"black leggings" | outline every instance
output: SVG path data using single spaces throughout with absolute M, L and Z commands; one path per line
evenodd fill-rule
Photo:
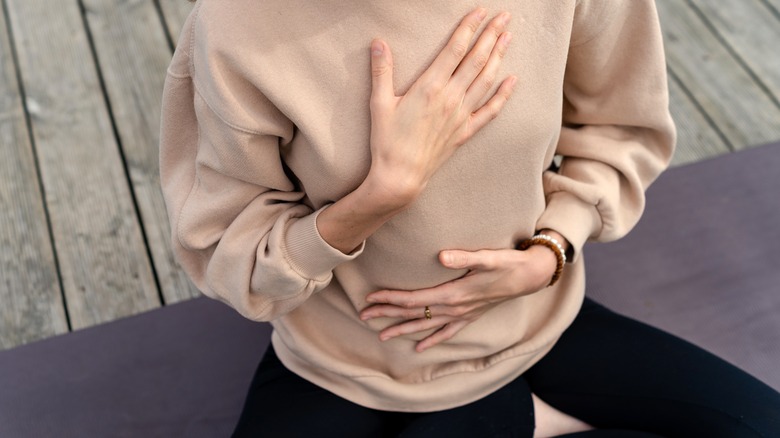
M 596 430 L 564 435 L 568 438 L 615 437 L 780 437 L 780 394 L 755 378 L 704 350 L 665 332 L 615 313 L 586 297 L 579 315 L 548 354 L 516 380 L 483 399 L 455 409 L 429 413 L 404 413 L 380 411 L 356 405 L 310 383 L 286 369 L 270 348 L 257 368 L 234 437 L 532 437 L 535 428 L 531 391 L 552 406 L 594 426 Z

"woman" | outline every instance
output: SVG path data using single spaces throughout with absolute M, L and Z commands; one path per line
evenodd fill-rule
M 615 239 L 627 233 L 642 212 L 644 188 L 665 168 L 673 152 L 674 130 L 668 111 L 663 49 L 652 1 L 487 2 L 492 14 L 472 2 L 199 1 L 185 26 L 166 81 L 161 149 L 161 174 L 177 254 L 182 265 L 204 294 L 224 301 L 248 318 L 273 321 L 273 343 L 257 370 L 235 436 L 551 436 L 564 433 L 621 436 L 760 436 L 778 431 L 771 419 L 780 403 L 775 392 L 691 345 L 615 314 L 584 298 L 583 242 Z M 713 380 L 749 385 L 739 398 L 722 389 L 711 402 Z M 563 156 L 559 167 L 552 166 L 554 155 Z M 702 411 L 714 417 L 701 425 Z M 692 371 L 708 371 L 706 380 Z

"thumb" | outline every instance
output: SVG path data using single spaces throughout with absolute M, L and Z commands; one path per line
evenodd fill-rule
M 478 251 L 474 252 L 458 250 L 445 250 L 440 252 L 439 257 L 441 263 L 446 267 L 452 269 L 489 269 L 492 264 L 489 256 L 489 252 L 485 251 Z
M 393 83 L 393 71 L 392 56 L 388 46 L 382 40 L 376 39 L 372 41 L 371 48 L 372 91 L 371 100 L 378 103 L 385 101 L 394 96 Z

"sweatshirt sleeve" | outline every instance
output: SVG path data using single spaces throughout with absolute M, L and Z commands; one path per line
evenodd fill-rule
M 586 240 L 609 241 L 622 237 L 637 223 L 644 208 L 644 191 L 668 164 L 674 150 L 675 128 L 668 110 L 668 93 L 664 53 L 658 18 L 653 0 L 582 0 L 577 4 L 564 82 L 563 125 L 556 152 L 563 159 L 557 171 L 549 170 L 544 173 L 543 182 L 547 205 L 537 224 L 537 229 L 549 228 L 558 231 L 571 243 L 576 260 Z
M 185 32 L 169 69 L 163 96 L 160 154 L 161 183 L 171 226 L 173 248 L 179 262 L 198 288 L 206 295 L 224 301 L 248 318 L 256 320 L 271 320 L 289 312 L 330 283 L 335 266 L 359 256 L 363 245 L 350 254 L 344 254 L 323 240 L 316 227 L 316 217 L 327 205 L 316 211 L 302 202 L 305 196 L 288 176 L 279 148 L 290 142 L 295 131 L 292 123 L 258 90 L 242 78 L 239 65 L 223 53 L 208 47 L 208 41 L 192 51 L 180 46 L 190 44 L 190 35 Z M 203 49 L 203 66 L 191 59 Z

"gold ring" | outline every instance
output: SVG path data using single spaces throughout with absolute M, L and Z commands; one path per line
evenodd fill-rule
M 432 319 L 432 315 L 429 306 L 425 306 L 424 313 L 426 321 Z

